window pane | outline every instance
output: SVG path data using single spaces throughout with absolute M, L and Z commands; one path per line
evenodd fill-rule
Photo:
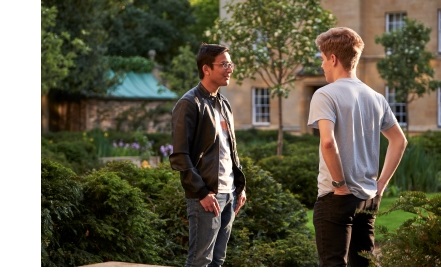
M 438 107 L 437 105 L 438 109 L 438 127 L 441 127 L 441 88 L 438 88 Z
M 438 51 L 441 55 L 441 10 L 438 10 Z
M 270 122 L 270 95 L 268 89 L 264 88 L 254 88 L 253 91 L 253 124 L 256 125 L 268 125 Z
M 406 104 L 401 102 L 397 102 L 395 99 L 395 90 L 390 90 L 387 86 L 386 89 L 386 98 L 388 102 L 400 125 L 401 126 L 406 126 L 407 124 L 407 117 Z
M 406 17 L 406 13 L 389 13 L 387 14 L 386 15 L 386 32 L 390 32 L 401 28 L 404 26 L 404 18 Z

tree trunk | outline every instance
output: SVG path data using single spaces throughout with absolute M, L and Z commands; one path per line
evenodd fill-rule
M 47 133 L 49 130 L 49 107 L 48 96 L 46 92 L 45 94 L 41 96 L 41 132 L 43 133 Z
M 278 104 L 279 108 L 278 112 L 279 126 L 278 131 L 277 150 L 277 156 L 281 156 L 282 155 L 283 147 L 283 130 L 282 111 L 282 96 L 280 95 L 278 95 Z

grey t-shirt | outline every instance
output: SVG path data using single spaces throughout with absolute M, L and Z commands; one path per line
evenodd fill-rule
M 375 197 L 377 190 L 377 179 L 379 171 L 379 159 L 380 133 L 396 124 L 397 120 L 384 96 L 378 93 L 356 78 L 343 78 L 318 89 L 313 95 L 310 106 L 308 126 L 318 129 L 318 121 L 323 119 L 332 121 L 335 125 L 334 133 L 340 155 L 346 182 L 351 193 L 362 199 L 367 199 Z M 319 149 L 320 159 L 318 181 L 318 197 L 333 191 L 332 178 L 323 158 L 321 149 Z

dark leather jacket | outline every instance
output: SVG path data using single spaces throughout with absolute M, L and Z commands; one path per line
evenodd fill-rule
M 198 85 L 187 92 L 179 99 L 172 111 L 172 134 L 173 152 L 169 158 L 172 169 L 179 171 L 180 175 L 181 183 L 185 191 L 186 198 L 194 198 L 203 199 L 210 191 L 218 194 L 219 154 L 219 139 L 216 134 L 215 117 L 210 97 L 200 82 Z M 231 153 L 233 162 L 234 180 L 235 190 L 238 195 L 245 189 L 246 180 L 240 164 L 236 146 L 233 117 L 230 104 L 225 96 L 217 92 L 217 99 L 220 103 L 221 109 L 221 113 L 228 125 L 230 139 Z

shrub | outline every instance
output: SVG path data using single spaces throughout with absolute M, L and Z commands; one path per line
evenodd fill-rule
M 315 244 L 309 230 L 306 226 L 307 219 L 306 210 L 303 206 L 288 189 L 284 189 L 282 185 L 276 182 L 270 174 L 254 164 L 250 158 L 242 158 L 242 163 L 247 180 L 247 201 L 234 223 L 229 245 L 225 266 L 317 266 L 317 260 Z
M 81 235 L 78 231 L 79 224 L 77 219 L 80 214 L 80 208 L 83 197 L 83 192 L 76 175 L 71 169 L 67 168 L 56 162 L 43 158 L 41 166 L 41 266 L 73 266 L 78 263 L 78 258 L 88 262 L 98 261 L 100 258 L 95 258 L 86 252 L 83 252 L 75 246 L 75 242 L 79 239 Z
M 88 171 L 95 168 L 99 168 L 100 166 L 95 146 L 90 142 L 86 140 L 55 140 L 55 141 L 43 138 L 42 141 L 42 157 L 44 157 L 61 163 L 69 166 L 72 170 L 78 174 L 86 173 Z
M 104 261 L 120 261 L 142 263 L 157 263 L 159 259 L 158 255 L 164 246 L 157 242 L 161 239 L 159 230 L 161 223 L 156 215 L 145 201 L 145 194 L 139 189 L 120 177 L 121 173 L 113 172 L 108 169 L 104 168 L 86 175 L 83 179 L 84 183 L 84 207 L 82 211 L 82 218 L 85 234 L 79 246 L 84 250 L 98 256 Z
M 318 163 L 318 154 L 311 153 L 309 154 L 303 154 L 288 156 L 274 156 L 262 159 L 258 164 L 263 169 L 271 173 L 275 180 L 285 188 L 290 190 L 294 194 L 296 195 L 298 200 L 308 208 L 312 208 L 317 197 L 317 185 Z
M 397 210 L 402 210 L 416 215 L 402 224 L 395 232 L 389 233 L 386 229 L 382 229 L 384 236 L 384 240 L 380 247 L 380 253 L 376 256 L 364 255 L 369 257 L 374 265 L 386 267 L 437 267 L 441 266 L 441 246 L 440 242 L 441 232 L 441 195 L 436 195 L 430 199 L 424 192 L 404 192 L 402 195 L 390 209 L 383 214 L 387 214 Z
M 155 169 L 149 169 L 149 181 L 154 182 L 160 188 L 153 199 L 154 209 L 159 218 L 164 224 L 160 229 L 164 234 L 164 240 L 160 241 L 164 248 L 163 252 L 161 253 L 162 265 L 173 266 L 183 266 L 187 257 L 188 243 L 188 222 L 186 210 L 186 204 L 184 191 L 180 182 L 179 172 L 171 170 L 169 162 L 165 162 Z
M 268 157 L 273 156 L 276 154 L 277 144 L 277 142 L 269 142 L 271 143 L 249 145 L 245 147 L 242 147 L 238 146 L 239 150 L 239 153 L 241 157 L 247 157 L 257 162 L 263 159 Z
M 161 234 L 156 241 L 157 245 L 161 245 L 161 249 L 158 253 L 158 260 L 150 263 L 171 266 L 182 266 L 185 262 L 188 246 L 188 224 L 186 214 L 186 203 L 183 189 L 180 183 L 179 173 L 171 169 L 169 162 L 162 163 L 156 168 L 139 169 L 130 162 L 119 161 L 115 162 L 110 162 L 100 171 L 105 172 L 112 172 L 135 187 L 139 188 L 144 194 L 144 198 L 149 210 L 154 212 L 161 223 L 156 225 L 156 228 Z

